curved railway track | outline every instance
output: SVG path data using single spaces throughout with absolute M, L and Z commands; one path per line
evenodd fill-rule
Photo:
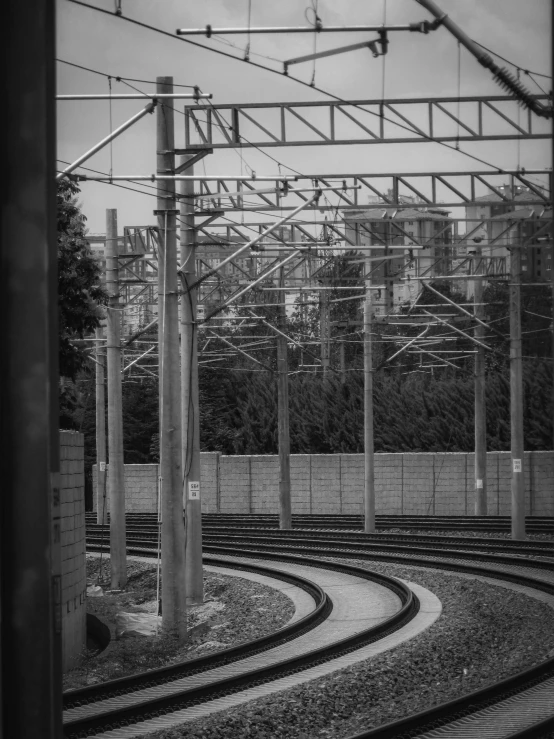
M 68 738 L 102 734 L 127 725 L 151 720 L 168 713 L 179 711 L 259 686 L 267 682 L 287 677 L 350 653 L 387 636 L 401 628 L 417 615 L 419 608 L 418 599 L 408 587 L 394 579 L 343 563 L 326 563 L 308 558 L 283 555 L 286 565 L 341 574 L 350 589 L 356 591 L 355 601 L 362 595 L 363 609 L 368 609 L 377 596 L 376 589 L 394 594 L 394 607 L 384 616 L 373 618 L 369 626 L 346 615 L 343 605 L 320 593 L 321 606 L 319 616 L 309 628 L 302 624 L 289 627 L 286 640 L 279 632 L 268 638 L 260 659 L 261 650 L 251 643 L 223 652 L 188 663 L 159 670 L 66 694 L 64 732 Z M 250 562 L 239 564 L 239 568 L 268 570 Z M 145 553 L 144 549 L 130 548 L 130 553 Z M 235 561 L 226 557 L 221 563 L 234 565 Z M 352 609 L 356 606 L 351 592 L 351 602 L 348 607 Z M 273 565 L 273 576 L 282 577 Z M 371 585 L 364 597 L 364 583 Z M 335 608 L 339 611 L 339 618 L 334 618 Z M 240 660 L 239 668 L 232 666 Z
M 360 534 L 349 518 L 344 527 L 335 525 L 328 517 L 320 517 L 308 528 L 297 528 L 305 519 L 295 521 L 296 527 L 290 531 L 277 530 L 275 517 L 231 517 L 230 526 L 225 527 L 223 516 L 206 516 L 203 524 L 204 551 L 221 557 L 231 553 L 238 558 L 277 561 L 296 559 L 305 563 L 307 556 L 320 558 L 317 566 L 341 565 L 327 559 L 351 558 L 391 562 L 474 575 L 499 582 L 507 581 L 545 594 L 554 607 L 554 554 L 552 542 L 538 541 L 515 542 L 507 539 L 448 537 L 387 533 L 372 535 Z M 546 737 L 554 730 L 554 657 L 533 668 L 485 689 L 401 721 L 359 734 L 355 739 L 395 737 L 425 737 L 430 739 L 487 736 L 502 738 L 531 736 Z M 128 517 L 128 552 L 156 554 L 157 525 L 153 516 Z M 106 536 L 91 522 L 87 527 L 87 546 L 97 549 L 106 544 Z M 88 736 L 82 726 L 66 724 L 66 736 Z M 177 710 L 195 695 L 162 705 L 162 711 Z M 278 680 L 280 675 L 270 666 L 259 680 Z M 208 700 L 219 694 L 226 689 L 212 686 L 207 693 Z M 416 529 L 429 529 L 428 525 L 417 522 Z M 121 720 L 134 720 L 132 711 Z M 311 660 L 322 659 L 322 655 L 312 655 Z M 548 531 L 547 521 L 540 531 Z M 357 568 L 367 576 L 370 572 Z M 299 664 L 296 669 L 307 669 Z M 370 638 L 380 638 L 373 633 Z

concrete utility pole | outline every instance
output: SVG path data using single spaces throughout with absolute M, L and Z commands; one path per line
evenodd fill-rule
M 552 444 L 552 448 L 554 451 L 554 210 L 550 233 L 551 247 L 550 253 L 551 261 L 551 274 L 552 304 L 551 310 L 552 318 L 552 342 L 551 351 L 553 374 L 552 399 L 552 431 L 553 435 Z M 551 169 L 549 181 L 551 197 L 554 190 L 554 169 Z M 551 12 L 551 38 L 554 38 L 554 12 Z M 554 76 L 554 53 L 551 58 L 552 70 Z M 551 152 L 553 168 L 554 166 L 554 147 Z M 552 124 L 552 134 L 554 138 L 554 118 Z
M 487 516 L 487 449 L 486 426 L 486 388 L 485 365 L 485 348 L 481 345 L 477 345 L 477 351 L 475 355 L 474 378 L 474 443 L 475 447 L 474 464 L 475 498 L 474 510 L 476 516 Z M 483 290 L 483 279 L 476 279 L 474 291 L 475 315 L 479 320 L 484 321 Z M 474 330 L 474 338 L 481 342 L 485 341 L 485 329 L 481 324 L 477 323 Z M 475 262 L 480 261 L 481 254 L 479 249 L 476 255 Z
M 186 549 L 185 572 L 187 602 L 195 604 L 203 602 L 202 531 L 200 473 L 200 418 L 199 407 L 198 362 L 197 289 L 188 291 L 187 286 L 196 283 L 196 249 L 194 223 L 194 181 L 186 180 L 182 183 L 180 242 L 180 258 L 183 287 L 181 302 L 181 396 L 183 465 L 185 486 L 184 505 L 186 512 Z M 193 165 L 185 170 L 186 174 L 193 175 Z M 185 163 L 189 157 L 183 157 L 181 161 Z
M 111 589 L 122 589 L 127 582 L 126 561 L 125 489 L 122 411 L 121 342 L 121 322 L 122 312 L 119 300 L 119 280 L 117 211 L 109 208 L 106 212 L 106 290 L 108 294 L 106 352 L 107 358 L 108 422 L 108 443 L 109 457 L 108 480 L 110 511 L 110 543 Z
M 520 299 L 521 289 L 521 249 L 518 245 L 511 248 L 510 268 L 509 306 L 510 314 L 510 387 L 511 409 L 511 451 L 512 473 L 511 487 L 512 539 L 525 539 L 525 496 L 523 414 L 522 350 L 521 327 L 521 303 Z
M 279 495 L 280 529 L 292 529 L 291 498 L 290 471 L 290 444 L 289 411 L 288 364 L 288 344 L 286 336 L 281 333 L 277 337 L 278 402 L 278 434 L 279 456 Z M 279 322 L 280 330 L 284 333 L 286 326 L 286 313 L 285 290 L 280 290 Z M 281 266 L 279 283 L 281 288 L 285 287 L 284 268 Z
M 346 380 L 346 372 L 345 349 L 345 340 L 341 339 L 339 343 L 340 369 L 340 380 L 341 384 L 345 384 Z
M 366 266 L 366 291 L 364 305 L 364 459 L 365 463 L 364 478 L 364 512 L 365 516 L 364 529 L 366 533 L 375 533 L 375 496 L 374 473 L 374 449 L 373 426 L 373 372 L 372 349 L 372 311 L 371 284 L 369 276 L 371 265 L 368 259 Z
M 95 354 L 96 361 L 95 365 L 96 371 L 96 451 L 97 473 L 96 495 L 97 523 L 106 525 L 108 521 L 107 512 L 106 485 L 106 432 L 105 389 L 105 363 L 106 351 L 102 327 L 97 327 L 95 335 L 96 339 Z
M 330 363 L 330 318 L 329 291 L 323 289 L 320 293 L 320 333 L 321 355 L 321 361 L 323 372 L 326 377 L 329 373 Z
M 177 264 L 175 190 L 175 180 L 164 180 L 158 189 L 157 209 L 159 236 L 158 280 L 159 372 L 160 394 L 160 444 L 161 528 L 162 614 L 162 627 L 164 631 L 173 633 L 183 642 L 186 638 L 185 534 L 185 499 L 182 458 L 181 402 Z M 167 175 L 175 174 L 174 111 L 171 104 L 164 101 L 157 106 L 157 173 Z M 157 77 L 156 93 L 173 93 L 173 77 Z

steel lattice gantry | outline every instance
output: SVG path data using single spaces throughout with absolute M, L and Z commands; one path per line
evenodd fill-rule
M 535 169 L 531 170 L 476 171 L 470 172 L 459 171 L 404 173 L 336 173 L 303 175 L 298 182 L 284 184 L 276 179 L 271 189 L 270 183 L 243 182 L 223 177 L 214 181 L 197 181 L 195 194 L 196 214 L 210 215 L 210 223 L 217 218 L 217 212 L 258 210 L 271 211 L 292 210 L 309 196 L 300 190 L 306 187 L 305 180 L 316 181 L 321 185 L 346 186 L 347 190 L 331 194 L 317 205 L 319 210 L 346 210 L 388 205 L 396 208 L 433 207 L 437 208 L 500 205 L 512 206 L 524 204 L 515 200 L 510 193 L 526 190 L 525 205 L 547 206 L 551 201 L 552 170 Z M 510 192 L 506 194 L 505 185 L 509 186 Z
M 402 99 L 248 104 L 236 105 L 195 105 L 185 107 L 185 143 L 187 154 L 191 149 L 208 147 L 212 148 L 304 146 L 348 144 L 417 143 L 432 141 L 453 142 L 522 139 L 545 139 L 551 136 L 551 121 L 535 116 L 530 110 L 522 111 L 512 96 L 472 96 L 465 97 L 406 98 Z M 549 101 L 548 95 L 536 95 L 537 100 Z

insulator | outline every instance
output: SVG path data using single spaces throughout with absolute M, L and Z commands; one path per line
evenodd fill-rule
M 518 79 L 505 68 L 499 69 L 494 69 L 494 75 L 496 79 L 503 87 L 516 96 L 522 105 L 525 105 L 536 113 L 537 115 L 545 117 L 552 117 L 552 110 L 543 107 L 539 102 L 535 100 L 530 92 L 520 83 Z

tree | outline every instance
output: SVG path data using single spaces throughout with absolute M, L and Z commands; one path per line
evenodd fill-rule
M 79 371 L 86 367 L 87 355 L 81 347 L 75 345 L 75 339 L 81 339 L 97 327 L 102 316 L 101 305 L 106 303 L 108 297 L 101 285 L 100 278 L 101 271 L 97 261 L 93 257 L 85 237 L 85 217 L 81 212 L 76 198 L 80 190 L 75 183 L 66 178 L 58 182 L 57 199 L 58 288 L 59 344 L 59 369 L 61 377 L 74 381 Z

